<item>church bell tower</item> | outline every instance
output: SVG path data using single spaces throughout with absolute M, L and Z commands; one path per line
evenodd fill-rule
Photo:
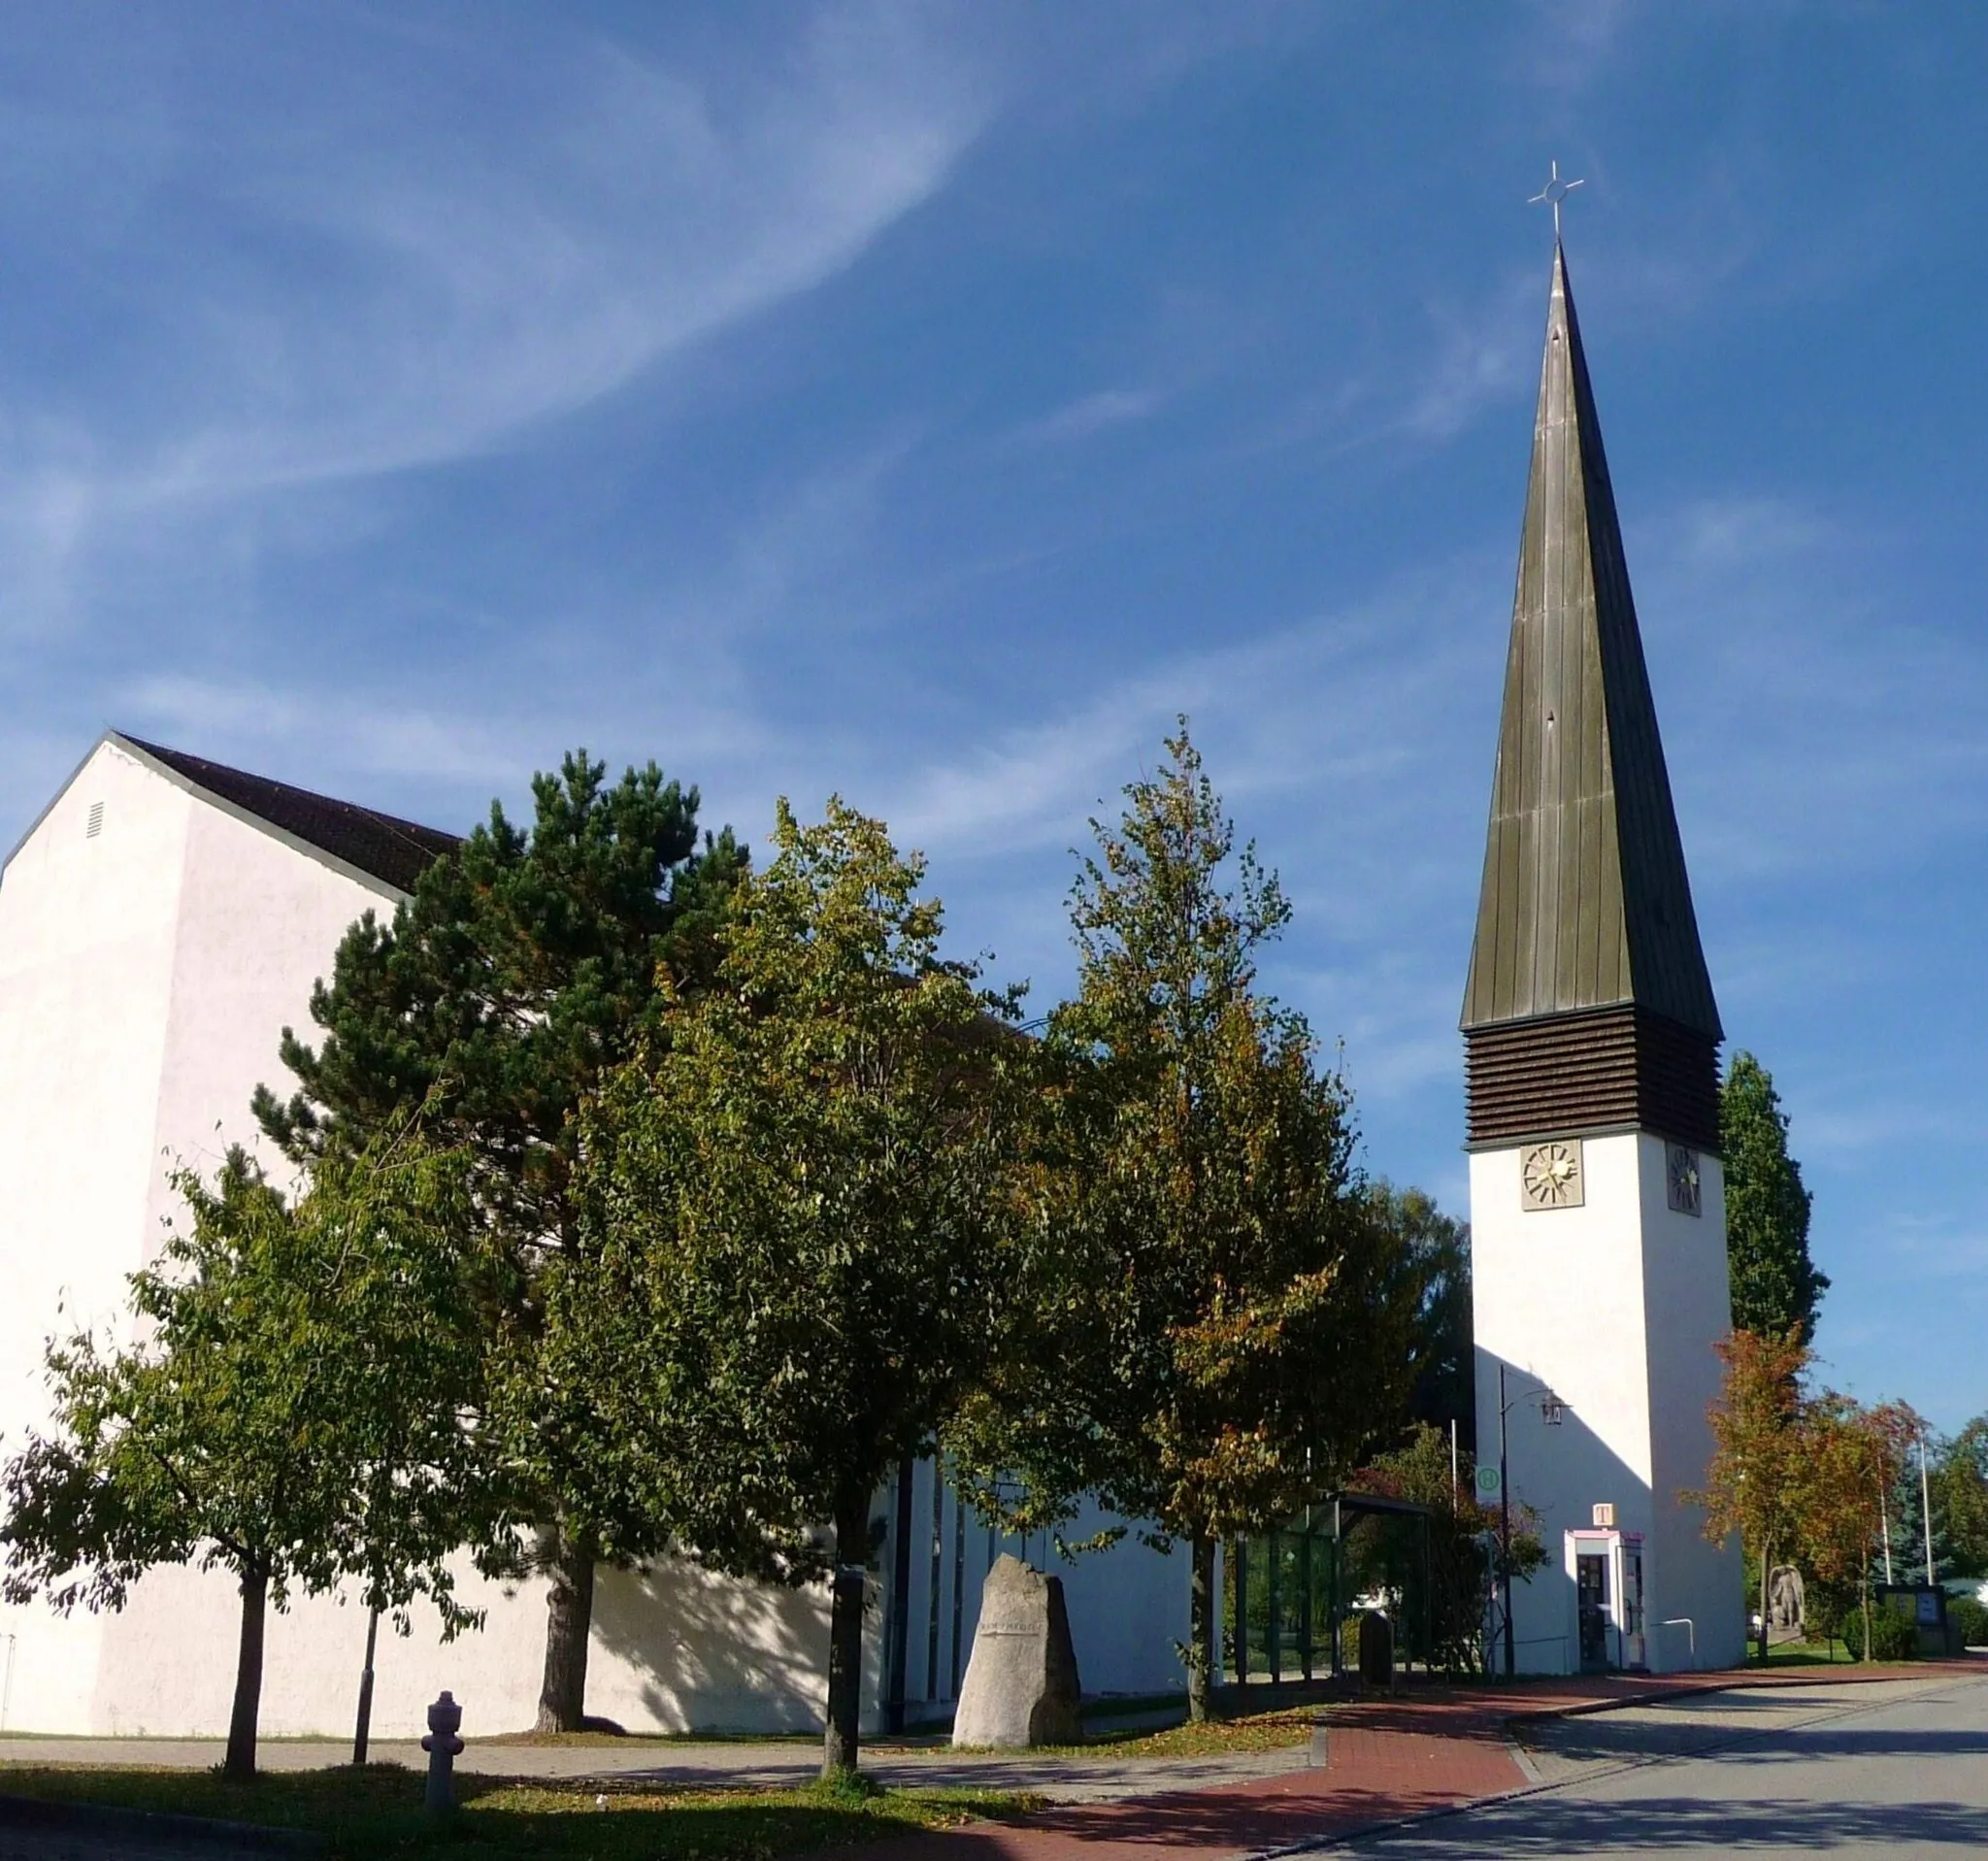
M 1479 1469 L 1505 1465 L 1508 1497 L 1537 1512 L 1547 1565 L 1513 1590 L 1509 1641 L 1517 1672 L 1720 1667 L 1743 1657 L 1744 1618 L 1739 1548 L 1706 1542 L 1700 1512 L 1677 1494 L 1704 1485 L 1720 1368 L 1713 1347 L 1730 1321 L 1718 1109 L 1719 1016 L 1701 946 L 1604 449 L 1564 256 L 1557 240 L 1478 914 L 1464 1005 Z M 1508 1635 L 1501 1624 L 1491 1652 L 1502 1671 Z

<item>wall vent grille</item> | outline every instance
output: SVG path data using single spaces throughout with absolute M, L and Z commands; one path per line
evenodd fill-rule
M 102 832 L 105 811 L 105 804 L 101 799 L 90 804 L 87 814 L 86 837 L 92 839 L 98 837 Z

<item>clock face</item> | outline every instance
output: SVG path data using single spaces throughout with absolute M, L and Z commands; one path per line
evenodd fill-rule
M 1696 1216 L 1701 1213 L 1701 1170 L 1699 1153 L 1685 1147 L 1672 1144 L 1668 1148 L 1668 1200 L 1671 1210 Z
M 1548 1210 L 1581 1206 L 1584 1200 L 1581 1148 L 1578 1139 L 1546 1142 L 1526 1147 L 1521 1155 L 1522 1200 L 1527 1210 Z

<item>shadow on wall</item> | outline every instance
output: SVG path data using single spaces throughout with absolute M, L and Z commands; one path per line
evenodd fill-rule
M 1574 1582 L 1565 1568 L 1564 1530 L 1590 1525 L 1597 1503 L 1614 1504 L 1618 1525 L 1652 1537 L 1653 1495 L 1647 1483 L 1596 1433 L 1561 1389 L 1557 1421 L 1548 1421 L 1543 1381 L 1521 1366 L 1507 1363 L 1506 1457 L 1516 1530 L 1520 1504 L 1533 1507 L 1547 1563 L 1529 1579 L 1511 1584 L 1516 1666 L 1520 1673 L 1570 1673 L 1580 1669 Z M 1499 1368 L 1496 1353 L 1477 1347 L 1478 1464 L 1496 1468 L 1499 1455 Z M 1668 1652 L 1657 1637 L 1673 1633 L 1649 1624 L 1649 1652 L 1654 1665 Z M 1645 1584 L 1654 1573 L 1656 1545 L 1645 1544 Z M 1617 1639 L 1611 1632 L 1608 1647 L 1611 1662 L 1622 1659 Z M 1681 1645 L 1672 1666 L 1690 1667 Z M 1494 1662 L 1502 1665 L 1502 1646 L 1494 1646 Z
M 646 1725 L 669 1731 L 750 1732 L 817 1730 L 822 1726 L 829 1625 L 827 1591 L 820 1586 L 791 1590 L 721 1578 L 686 1561 L 671 1559 L 635 1571 L 600 1570 L 595 1596 L 594 1632 L 597 1652 L 608 1652 L 614 1665 L 596 1659 L 589 1674 L 588 1710 L 637 1730 Z

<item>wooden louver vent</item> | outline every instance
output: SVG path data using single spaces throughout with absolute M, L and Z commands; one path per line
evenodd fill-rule
M 1708 1036 L 1633 1005 L 1485 1025 L 1466 1031 L 1467 1134 L 1473 1147 L 1500 1145 L 1553 1135 L 1633 1129 L 1648 1131 L 1696 1148 L 1717 1152 L 1720 1147 L 1716 1045 Z
M 100 835 L 103 827 L 105 812 L 105 803 L 101 799 L 91 803 L 87 811 L 86 838 L 94 839 Z

